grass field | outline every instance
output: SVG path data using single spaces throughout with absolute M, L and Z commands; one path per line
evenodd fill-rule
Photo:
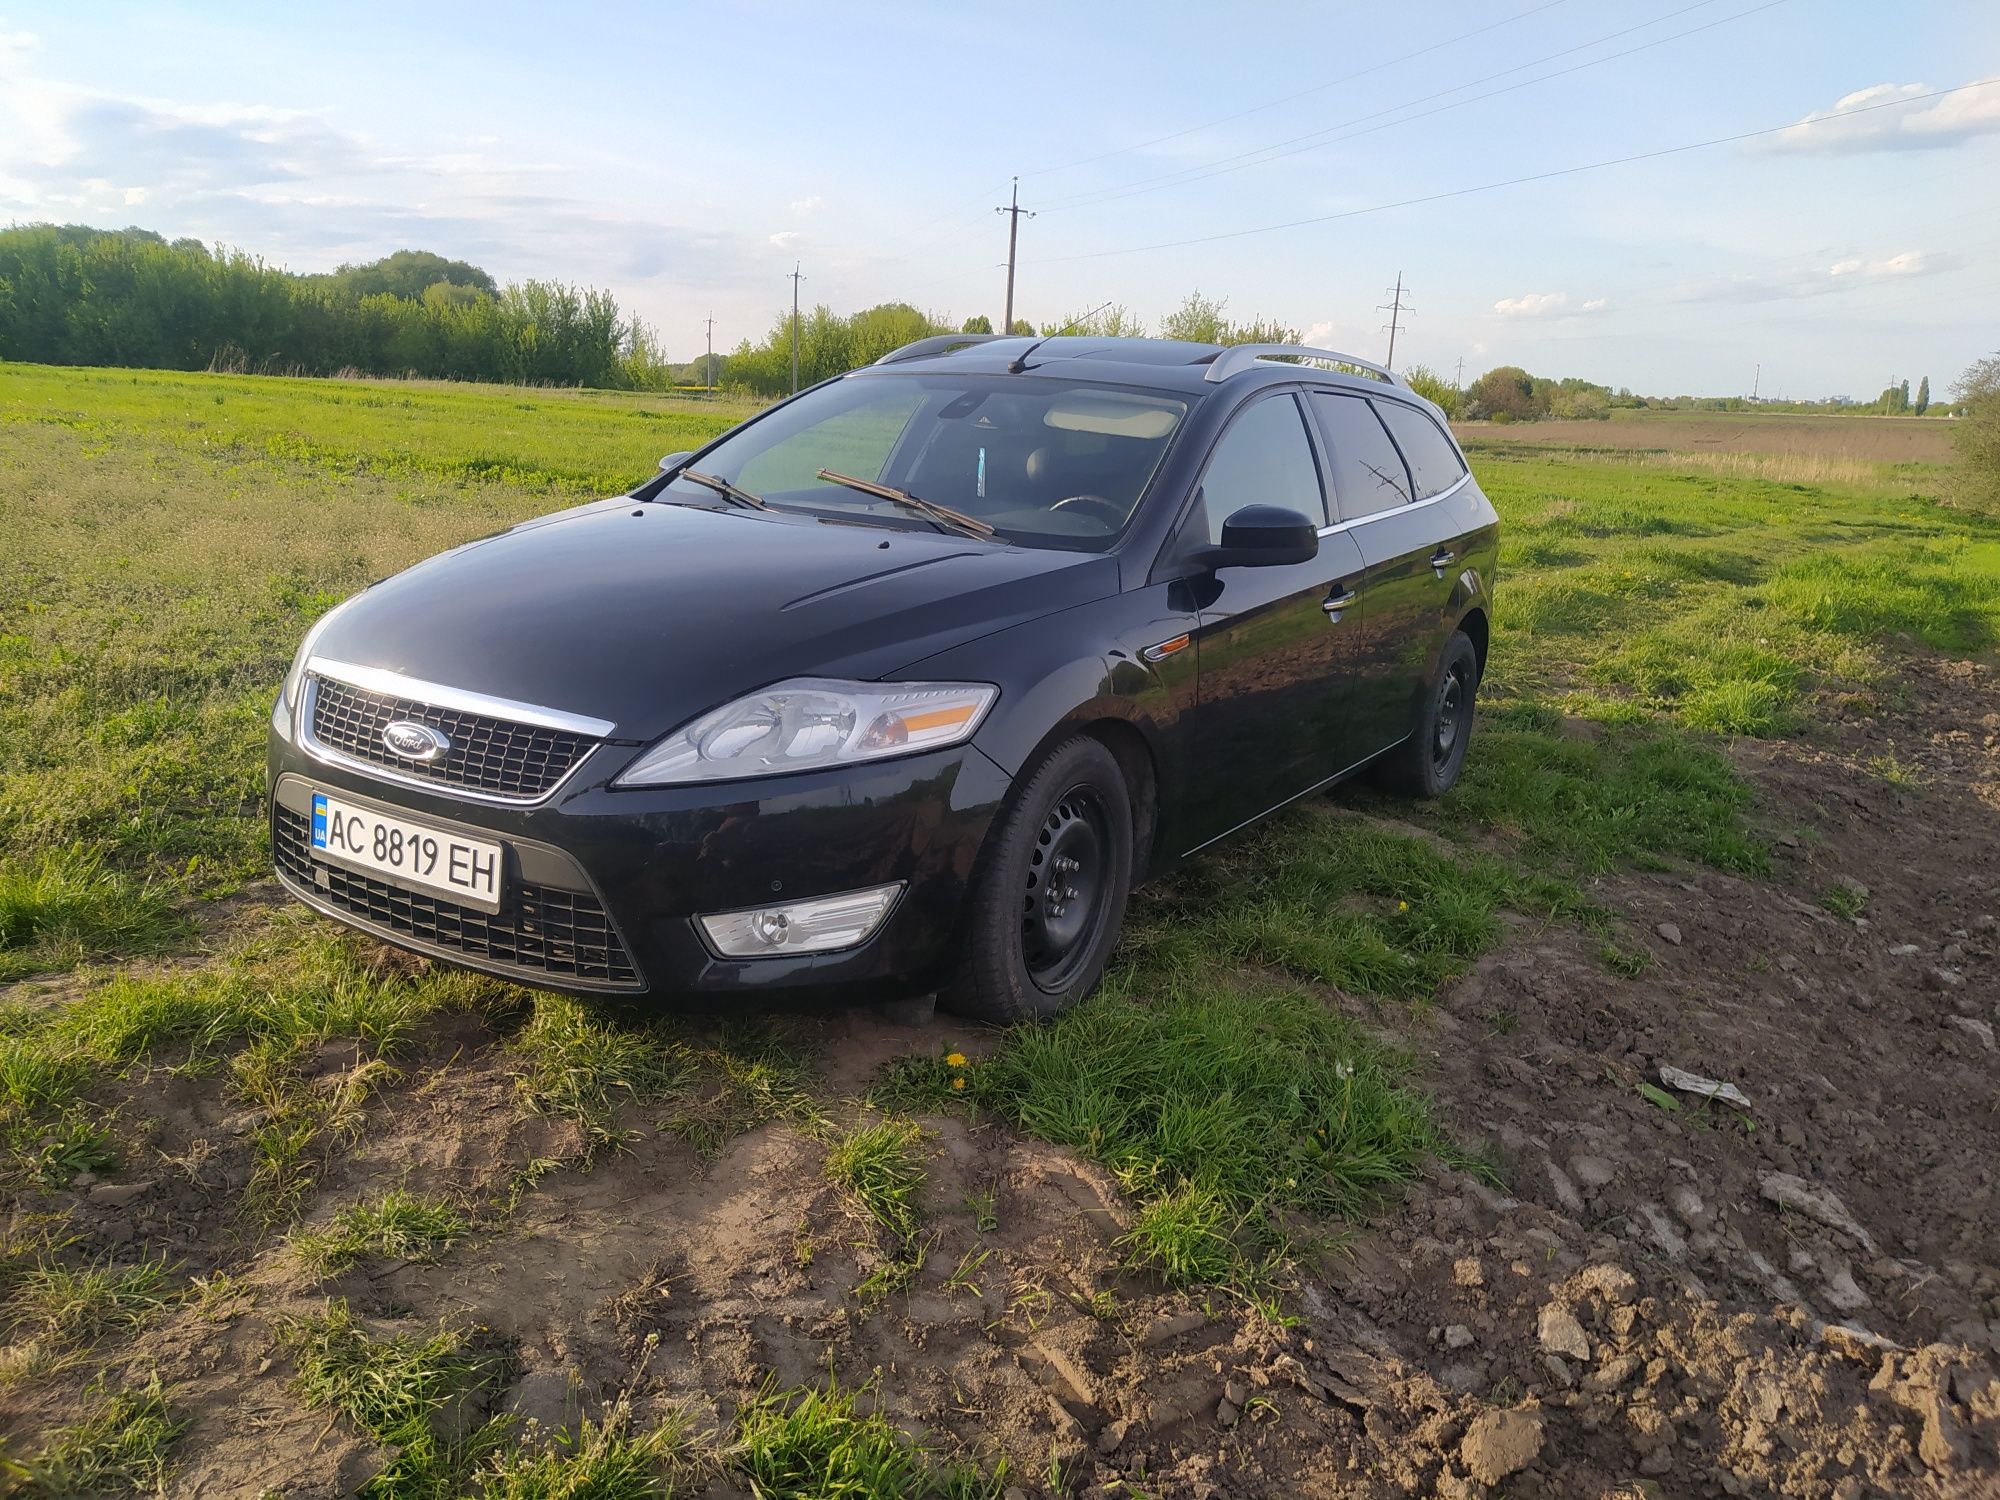
M 1324 1003 L 1328 987 L 1387 1006 L 1420 1005 L 1500 937 L 1509 915 L 1590 927 L 1620 965 L 1618 921 L 1592 900 L 1594 877 L 1622 864 L 1684 860 L 1756 876 L 1767 847 L 1723 746 L 1730 736 L 1777 736 L 1829 706 L 1897 691 L 1886 657 L 1896 640 L 1967 655 L 2000 642 L 2000 526 L 1938 507 L 1929 438 L 1818 440 L 1828 418 L 1631 422 L 1470 433 L 1475 468 L 1506 524 L 1492 661 L 1465 783 L 1441 803 L 1411 809 L 1361 790 L 1306 808 L 1142 897 L 1105 992 L 1055 1025 L 996 1037 L 984 1056 L 905 1056 L 857 1104 L 822 1086 L 810 1046 L 785 1025 L 639 1022 L 464 974 L 403 968 L 320 920 L 268 904 L 260 804 L 263 724 L 291 651 L 310 620 L 365 582 L 461 540 L 645 477 L 657 460 L 742 416 L 731 404 L 582 393 L 0 367 L 0 978 L 17 980 L 0 1003 L 0 1182 L 18 1207 L 146 1155 L 145 1088 L 158 1076 L 257 1120 L 235 1220 L 189 1263 L 135 1246 L 103 1261 L 68 1243 L 58 1213 L 17 1211 L 0 1252 L 0 1314 L 18 1353 L 0 1369 L 0 1391 L 88 1387 L 90 1411 L 11 1450 L 49 1493 L 67 1472 L 152 1479 L 171 1465 L 183 1418 L 124 1348 L 164 1307 L 195 1305 L 275 1246 L 316 1280 L 373 1259 L 416 1261 L 505 1227 L 550 1172 L 581 1172 L 630 1141 L 631 1111 L 705 1152 L 769 1120 L 824 1147 L 828 1179 L 862 1209 L 883 1252 L 871 1296 L 922 1262 L 926 1119 L 993 1116 L 1108 1168 L 1137 1208 L 1124 1249 L 1131 1267 L 1282 1310 L 1288 1265 L 1455 1148 L 1435 1124 L 1415 1062 Z M 332 1304 L 281 1323 L 295 1399 L 395 1448 L 398 1493 L 584 1494 L 580 1478 L 711 1462 L 762 1485 L 850 1470 L 890 1476 L 853 1494 L 997 1494 L 999 1477 L 911 1444 L 836 1385 L 768 1391 L 725 1445 L 605 1420 L 565 1451 L 524 1450 L 504 1422 L 444 1432 L 433 1418 L 491 1384 L 496 1356 L 457 1326 L 383 1338 Z M 454 1015 L 477 1015 L 501 1037 L 522 1110 L 580 1124 L 589 1146 L 561 1160 L 523 1160 L 500 1204 L 425 1199 L 388 1180 L 364 1203 L 320 1201 L 330 1164 L 368 1138 L 418 1036 Z M 1729 457 L 1839 464 L 1839 477 L 1781 478 L 1717 463 Z M 334 1090 L 311 1067 L 337 1044 L 359 1059 Z

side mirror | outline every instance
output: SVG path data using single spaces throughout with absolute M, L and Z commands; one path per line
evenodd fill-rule
M 1202 566 L 1212 569 L 1228 566 L 1276 566 L 1310 561 L 1317 555 L 1319 543 L 1318 528 L 1302 513 L 1278 506 L 1255 504 L 1240 508 L 1225 519 L 1220 544 L 1201 548 L 1195 558 Z
M 659 468 L 661 472 L 669 472 L 677 469 L 694 455 L 690 449 L 667 454 L 661 458 Z

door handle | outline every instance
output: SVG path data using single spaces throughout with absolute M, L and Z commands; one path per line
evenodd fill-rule
M 1452 563 L 1455 559 L 1455 553 L 1448 549 L 1440 548 L 1430 557 L 1430 565 L 1435 569 L 1442 569 Z
M 1358 598 L 1357 592 L 1341 585 L 1342 591 L 1336 594 L 1330 594 L 1322 603 L 1323 611 L 1337 620 L 1341 612 L 1355 603 Z

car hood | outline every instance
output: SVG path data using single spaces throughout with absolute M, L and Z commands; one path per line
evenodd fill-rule
M 1108 594 L 1117 588 L 1117 562 L 1109 556 L 1012 547 L 937 533 L 616 499 L 562 513 L 441 554 L 369 588 L 330 619 L 314 645 L 315 658 L 395 671 L 417 679 L 613 721 L 617 739 L 649 740 L 744 692 L 798 675 L 872 679 L 985 634 Z

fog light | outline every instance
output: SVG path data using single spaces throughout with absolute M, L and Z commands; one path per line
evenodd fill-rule
M 758 957 L 835 951 L 856 946 L 871 937 L 883 922 L 904 887 L 902 881 L 863 890 L 745 910 L 701 916 L 697 919 L 710 944 L 722 955 L 732 957 Z

